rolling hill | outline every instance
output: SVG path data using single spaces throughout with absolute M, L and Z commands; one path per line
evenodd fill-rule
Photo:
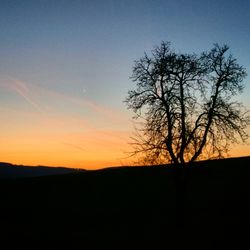
M 50 239 L 54 242 L 68 242 L 79 245 L 84 244 L 88 240 L 96 241 L 101 240 L 144 240 L 169 241 L 184 236 L 190 239 L 201 238 L 208 240 L 214 237 L 229 237 L 238 233 L 243 237 L 250 225 L 250 157 L 227 159 L 198 162 L 185 168 L 181 176 L 173 165 L 148 167 L 127 167 L 113 168 L 91 171 L 77 172 L 60 175 L 0 180 L 0 196 L 1 202 L 0 213 L 1 227 L 5 231 L 0 235 L 5 239 L 20 239 L 30 241 L 48 242 Z
M 16 165 L 8 163 L 0 162 L 0 179 L 12 179 L 29 177 L 44 176 L 53 175 L 66 174 L 74 172 L 84 171 L 85 170 L 67 168 L 61 167 L 56 167 L 36 166 L 30 166 Z

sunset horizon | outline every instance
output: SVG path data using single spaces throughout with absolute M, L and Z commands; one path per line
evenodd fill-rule
M 250 0 L 242 0 L 54 0 L 0 0 L 0 11 L 0 215 L 1 227 L 0 238 L 2 249 L 94 249 L 98 246 L 114 246 L 118 249 L 142 249 L 152 244 L 156 250 L 160 244 L 166 249 L 183 246 L 205 246 L 216 243 L 244 245 L 245 240 L 249 243 L 250 212 Z
M 228 3 L 225 1 L 209 3 L 202 1 L 191 6 L 186 2 L 162 1 L 151 2 L 139 1 L 126 1 L 122 2 L 112 1 L 62 1 L 59 5 L 57 1 L 3 1 L 0 12 L 1 33 L 0 38 L 0 107 L 1 118 L 0 133 L 0 162 L 35 166 L 39 165 L 89 169 L 97 169 L 114 166 L 133 165 L 133 158 L 128 158 L 128 152 L 132 151 L 130 138 L 134 132 L 133 113 L 128 110 L 124 102 L 128 91 L 134 84 L 130 78 L 134 61 L 140 58 L 144 52 L 148 53 L 162 41 L 170 41 L 176 51 L 184 53 L 198 53 L 211 49 L 214 43 L 228 44 L 232 53 L 250 75 L 250 54 L 249 18 L 248 11 L 249 3 L 243 1 L 240 6 L 233 2 Z M 234 144 L 229 152 L 229 157 L 250 156 L 250 144 L 248 139 L 246 144 Z M 245 88 L 241 95 L 236 96 L 236 100 L 242 101 L 246 108 L 250 110 L 250 76 L 244 80 Z M 250 134 L 249 126 L 246 131 Z

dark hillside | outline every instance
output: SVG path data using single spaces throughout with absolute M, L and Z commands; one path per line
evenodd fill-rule
M 13 164 L 0 162 L 0 179 L 12 179 L 29 177 L 44 176 L 52 175 L 67 174 L 69 173 L 82 171 L 84 170 L 73 169 L 61 167 L 56 167 L 36 166 L 31 166 L 15 165 Z
M 75 173 L 63 175 L 0 181 L 0 191 L 1 203 L 0 214 L 1 226 L 4 230 L 3 236 L 13 238 L 20 237 L 24 239 L 44 241 L 50 239 L 64 241 L 69 241 L 80 244 L 89 239 L 98 240 L 102 239 L 115 240 L 137 239 L 142 240 L 170 240 L 174 236 L 182 234 L 192 238 L 200 236 L 207 238 L 215 236 L 220 237 L 238 232 L 248 232 L 242 229 L 250 226 L 250 157 L 200 162 L 192 165 L 184 173 L 185 177 L 180 189 L 180 182 L 174 166 L 144 167 L 127 167 Z

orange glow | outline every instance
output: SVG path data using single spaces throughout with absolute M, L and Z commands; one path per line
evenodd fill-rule
M 0 106 L 1 119 L 0 128 L 0 161 L 26 165 L 66 166 L 76 168 L 95 169 L 112 166 L 130 165 L 133 160 L 127 158 L 125 152 L 132 151 L 128 143 L 133 129 L 128 117 L 125 113 L 106 107 L 84 98 L 74 97 L 39 87 L 17 80 L 11 78 L 4 81 L 0 79 L 0 88 L 16 100 L 12 101 L 12 106 Z M 245 156 L 250 155 L 250 145 L 235 145 L 229 153 L 231 157 Z M 71 108 L 67 112 L 67 107 Z
M 1 161 L 16 163 L 16 164 L 33 165 L 64 166 L 78 168 L 96 169 L 102 167 L 122 165 L 125 164 L 124 156 L 124 152 L 128 150 L 127 139 L 129 136 L 129 132 L 102 131 L 92 130 L 81 133 L 71 133 L 67 134 L 59 133 L 51 134 L 32 131 L 19 134 L 6 135 L 4 139 L 5 142 L 0 144 Z
M 236 145 L 232 147 L 229 153 L 229 156 L 232 157 L 250 156 L 250 145 L 248 144 L 244 144 L 246 145 Z
M 130 159 L 126 159 L 126 155 L 123 153 L 130 151 L 129 145 L 127 144 L 130 134 L 128 131 L 122 132 L 108 131 L 92 131 L 87 131 L 89 132 L 63 134 L 59 133 L 55 134 L 37 133 L 34 131 L 23 133 L 21 135 L 15 134 L 6 136 L 4 142 L 0 144 L 1 161 L 15 163 L 15 164 L 32 165 L 63 166 L 75 168 L 96 169 L 112 166 L 118 166 L 131 164 L 132 160 Z M 247 146 L 234 146 L 230 152 L 230 157 L 249 156 L 250 149 L 249 145 Z
M 49 134 L 30 132 L 22 133 L 22 135 L 15 134 L 6 136 L 4 141 L 0 145 L 1 161 L 15 163 L 15 164 L 32 165 L 63 166 L 75 168 L 96 169 L 105 167 L 126 165 L 131 163 L 131 159 L 126 159 L 124 152 L 130 151 L 129 145 L 127 144 L 130 133 L 129 132 L 101 131 L 87 131 L 89 132 L 66 134 Z M 245 156 L 249 155 L 250 150 L 250 146 L 234 146 L 230 152 L 231 157 Z
M 0 149 L 0 161 L 26 165 L 64 166 L 68 167 L 92 169 L 125 164 L 124 155 L 124 151 L 129 151 L 127 143 L 130 135 L 129 126 L 129 122 L 124 115 L 116 110 L 101 106 L 85 98 L 79 98 L 56 92 L 36 86 L 12 78 L 8 78 L 0 81 L 0 86 L 13 98 L 19 98 L 18 103 L 14 103 L 15 107 L 0 107 L 2 122 L 0 126 L 0 136 L 1 140 Z M 71 110 L 78 110 L 79 113 L 71 113 Z M 70 111 L 64 111 L 65 107 L 70 107 Z M 83 111 L 87 113 L 84 115 L 78 114 Z M 48 106 L 47 102 L 52 104 Z

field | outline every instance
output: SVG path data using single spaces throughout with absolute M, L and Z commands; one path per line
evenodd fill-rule
M 0 212 L 2 243 L 4 239 L 10 245 L 16 241 L 39 242 L 46 245 L 48 241 L 70 243 L 80 245 L 87 241 L 110 240 L 149 240 L 166 241 L 185 236 L 190 239 L 200 237 L 207 239 L 215 237 L 221 238 L 239 234 L 243 237 L 249 233 L 246 229 L 250 227 L 250 157 L 236 158 L 200 162 L 185 167 L 183 171 L 177 171 L 176 166 L 128 167 L 111 168 L 94 171 L 89 171 L 37 177 L 10 179 L 1 179 L 0 184 L 1 205 Z

